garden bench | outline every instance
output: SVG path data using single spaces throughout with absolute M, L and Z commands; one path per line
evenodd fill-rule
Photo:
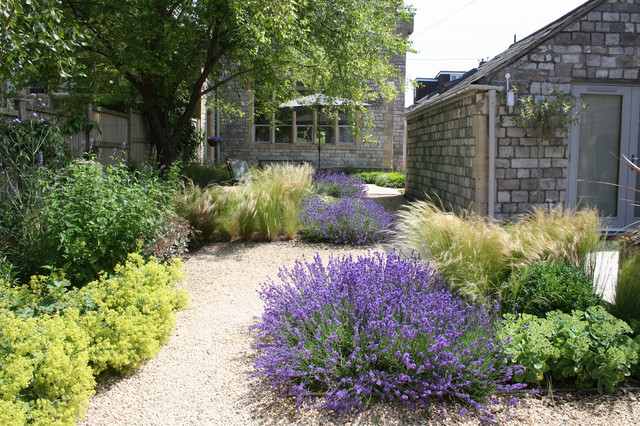
M 243 160 L 231 159 L 227 158 L 226 162 L 231 178 L 234 184 L 240 182 L 249 172 L 247 161 Z

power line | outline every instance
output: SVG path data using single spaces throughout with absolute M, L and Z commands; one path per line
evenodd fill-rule
M 449 15 L 443 18 L 432 25 L 421 31 L 417 33 L 413 34 L 413 38 L 415 38 L 426 32 L 448 19 L 477 1 L 478 0 L 473 0 L 471 1 L 460 8 L 456 10 Z

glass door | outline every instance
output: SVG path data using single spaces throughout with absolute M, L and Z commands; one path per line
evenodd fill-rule
M 638 108 L 640 88 L 598 85 L 576 85 L 573 90 L 574 95 L 581 97 L 588 105 L 588 109 L 581 115 L 578 123 L 571 130 L 568 192 L 569 206 L 588 207 L 596 207 L 612 230 L 622 229 L 633 223 L 640 214 L 640 207 L 636 207 L 636 201 L 640 202 L 640 195 L 634 191 L 640 187 L 640 176 L 623 163 L 622 156 L 636 160 L 640 157 L 638 126 L 640 115 Z

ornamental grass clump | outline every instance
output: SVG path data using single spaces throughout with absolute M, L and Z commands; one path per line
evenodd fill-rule
M 389 254 L 375 253 L 353 259 L 350 255 L 340 258 L 331 257 L 326 266 L 317 254 L 311 263 L 298 261 L 292 269 L 280 269 L 278 284 L 272 281 L 265 284 L 259 292 L 266 306 L 261 321 L 252 327 L 256 332 L 256 346 L 261 352 L 255 363 L 257 374 L 285 395 L 295 395 L 299 405 L 319 393 L 325 395 L 324 407 L 339 412 L 362 408 L 367 403 L 377 400 L 393 400 L 412 407 L 426 404 L 435 399 L 446 397 L 462 401 L 483 411 L 487 408 L 487 395 L 495 390 L 508 391 L 523 386 L 506 384 L 519 369 L 508 365 L 508 358 L 503 351 L 505 342 L 496 337 L 498 326 L 495 308 L 476 303 L 469 304 L 446 287 L 441 276 L 432 266 L 394 251 Z
M 394 217 L 381 206 L 373 200 L 358 196 L 346 196 L 338 199 L 330 197 L 311 196 L 304 198 L 301 205 L 299 219 L 302 238 L 316 242 L 328 242 L 338 244 L 355 244 L 360 245 L 377 243 L 386 241 L 389 237 L 394 224 Z

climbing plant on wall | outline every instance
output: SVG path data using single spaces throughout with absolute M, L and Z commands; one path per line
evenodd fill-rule
M 564 92 L 554 87 L 549 96 L 544 97 L 524 96 L 519 99 L 519 112 L 513 115 L 513 122 L 518 126 L 524 129 L 525 135 L 534 139 L 537 150 L 537 189 L 535 202 L 540 203 L 544 201 L 541 189 L 541 165 L 542 143 L 558 135 L 562 135 L 567 133 L 570 125 L 574 124 L 582 113 L 588 106 L 583 100 L 569 93 Z

